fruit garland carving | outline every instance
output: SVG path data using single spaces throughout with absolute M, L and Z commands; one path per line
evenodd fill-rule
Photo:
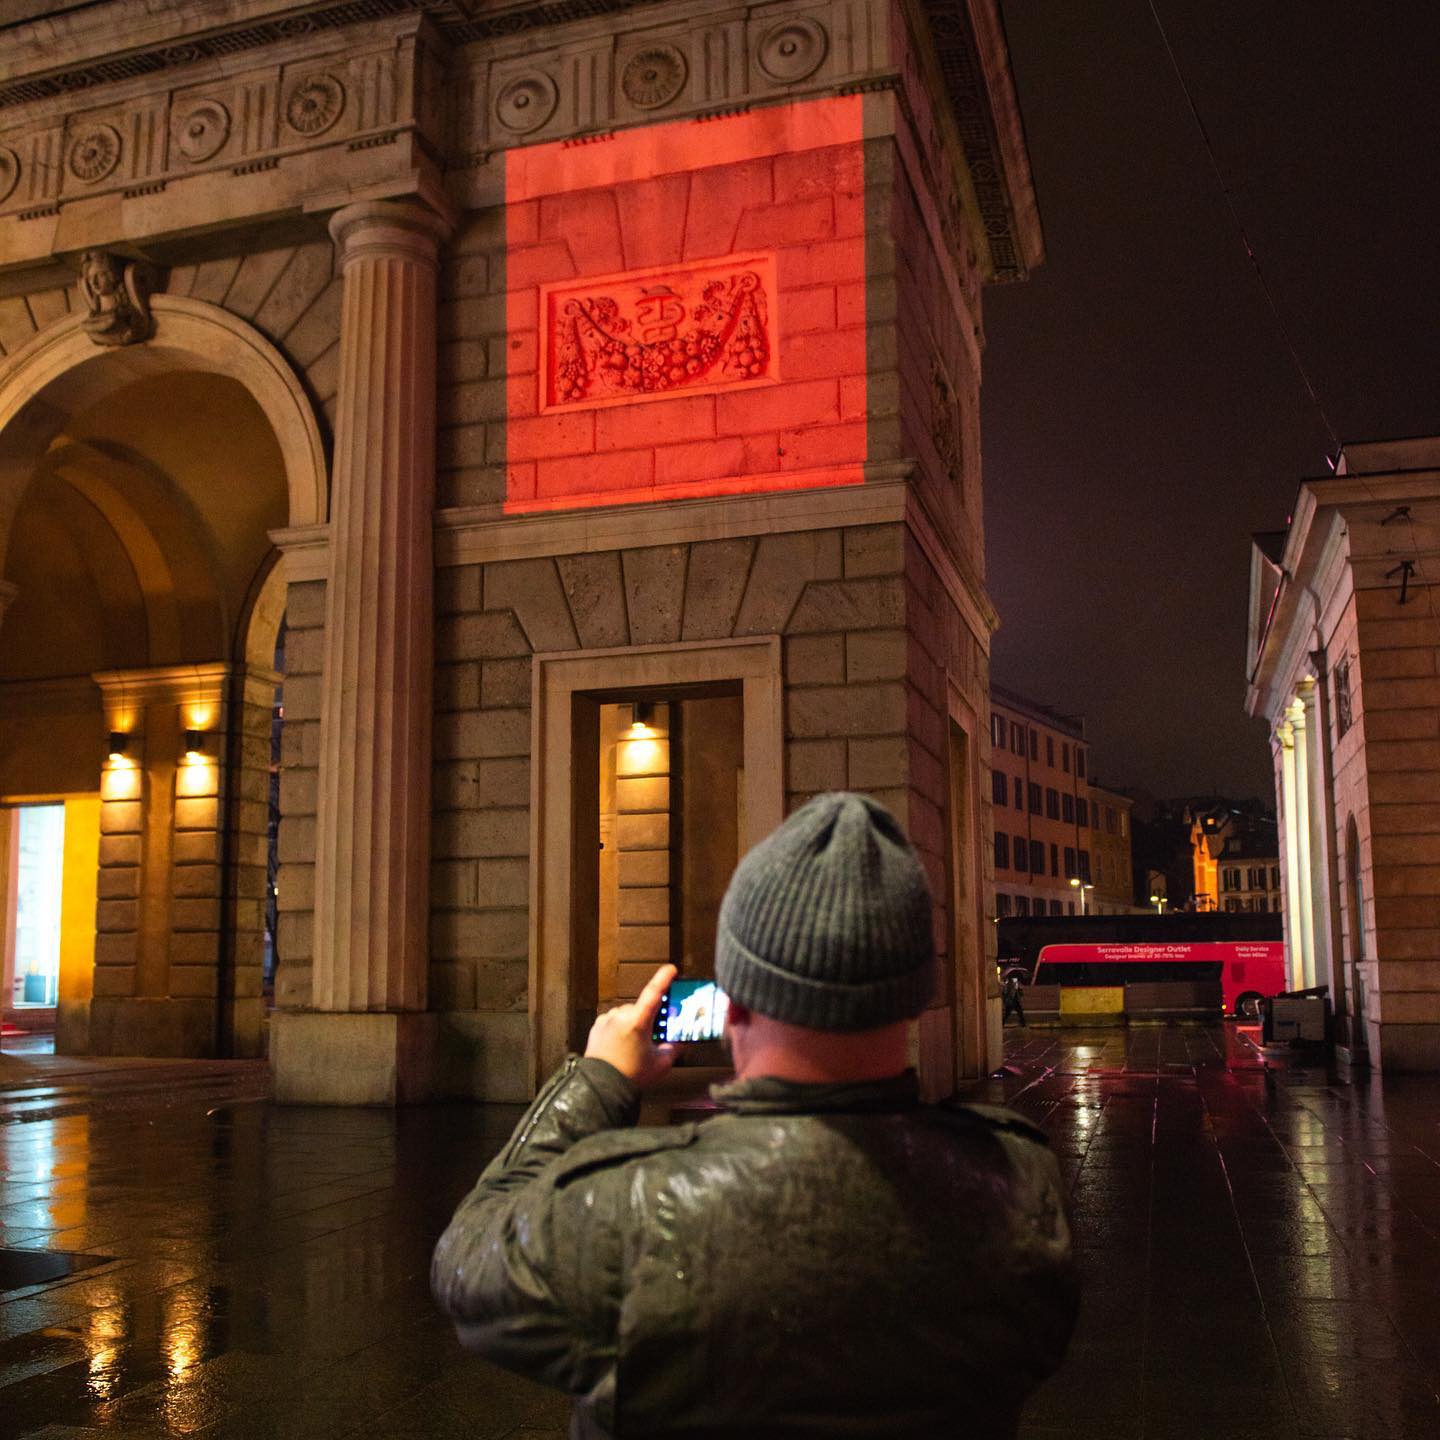
M 701 302 L 690 311 L 688 329 L 684 300 L 664 283 L 645 288 L 636 304 L 637 322 L 624 318 L 616 301 L 607 296 L 568 299 L 555 320 L 551 404 L 566 404 L 635 395 L 658 394 L 690 386 L 753 381 L 767 375 L 771 353 L 766 292 L 758 274 L 745 270 L 726 279 L 712 279 L 703 286 Z

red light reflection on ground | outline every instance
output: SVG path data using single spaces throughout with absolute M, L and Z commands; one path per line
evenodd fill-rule
M 528 511 L 861 483 L 868 446 L 866 413 L 864 179 L 861 96 L 790 103 L 738 116 L 662 124 L 577 145 L 563 142 L 510 151 L 506 163 L 507 414 L 507 511 Z

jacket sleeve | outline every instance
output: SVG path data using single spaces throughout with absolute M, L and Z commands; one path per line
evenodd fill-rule
M 613 1359 L 614 1257 L 605 1252 L 617 1243 L 597 1216 L 586 1213 L 584 1195 L 553 1184 L 554 1162 L 590 1135 L 635 1123 L 640 1098 L 632 1083 L 606 1062 L 572 1056 L 537 1096 L 508 1143 L 457 1210 L 434 1253 L 430 1278 L 436 1299 L 454 1321 L 462 1343 L 496 1363 L 575 1394 L 587 1394 L 607 1371 Z

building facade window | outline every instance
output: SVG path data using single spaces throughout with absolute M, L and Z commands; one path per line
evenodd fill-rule
M 1113 835 L 1118 833 L 1118 818 L 1116 810 L 1112 807 L 1106 805 L 1105 810 L 1105 832 Z
M 1023 895 L 1015 896 L 1015 912 L 1017 916 L 1028 917 L 1030 910 L 1030 905 L 1029 898 Z
M 1057 844 L 1053 843 L 1049 846 L 1050 854 L 1050 873 L 1052 877 L 1058 877 L 1060 872 L 1059 867 L 1059 848 Z
M 995 805 L 1004 805 L 1007 801 L 1009 792 L 1008 787 L 1008 777 L 1001 771 L 992 771 L 992 800 Z
M 1076 850 L 1072 847 L 1064 847 L 1064 865 L 1066 879 L 1076 876 Z
M 1061 750 L 1062 760 L 1062 769 L 1066 774 L 1070 773 L 1070 747 L 1068 743 L 1062 742 Z
M 1055 764 L 1055 757 L 1054 740 L 1052 736 L 1046 736 L 1046 763 L 1053 768 Z
M 1049 904 L 1050 915 L 1054 917 L 1058 917 L 1064 914 L 1062 903 L 1057 900 L 1051 900 Z
M 997 892 L 996 899 L 997 911 L 997 915 L 1001 917 L 1008 917 L 1011 912 L 1011 897 L 1007 894 Z
M 1009 869 L 1009 837 L 1004 833 L 996 833 L 994 837 L 994 860 L 996 869 Z
M 1030 759 L 1038 762 L 1039 754 L 1038 733 L 1032 730 L 1030 734 Z
M 1043 876 L 1045 871 L 1044 844 L 1037 840 L 1032 840 L 1029 845 L 1030 855 L 1030 872 L 1036 876 Z
M 1078 778 L 1084 779 L 1086 776 L 1086 757 L 1085 752 L 1077 745 L 1075 753 L 1075 772 Z
M 991 733 L 992 747 L 1001 749 L 1005 748 L 1006 722 L 1005 717 L 992 712 L 990 727 Z
M 1019 776 L 1013 778 L 1013 800 L 1014 808 L 1023 811 L 1025 804 L 1023 780 Z
M 1090 852 L 1081 848 L 1078 853 L 1079 877 L 1084 883 L 1091 883 L 1091 859 Z
M 1079 826 L 1089 828 L 1089 803 L 1086 799 L 1077 797 L 1075 801 L 1076 811 L 1076 821 Z
M 1028 845 L 1026 838 L 1022 836 L 1015 836 L 1013 845 L 1014 867 L 1017 871 L 1027 871 Z
M 1062 807 L 1062 818 L 1067 823 L 1075 823 L 1075 808 L 1073 796 L 1068 792 L 1061 795 Z
M 1018 756 L 1025 756 L 1026 736 L 1025 728 L 1017 723 L 1012 722 L 1011 745 L 1012 752 Z
M 1041 786 L 1035 782 L 1030 782 L 1028 787 L 1029 809 L 1030 813 L 1037 815 L 1043 813 L 1043 795 Z
M 1054 788 L 1047 788 L 1045 794 L 1045 812 L 1048 819 L 1059 819 L 1059 792 Z

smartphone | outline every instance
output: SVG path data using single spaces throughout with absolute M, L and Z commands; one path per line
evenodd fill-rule
M 679 1043 L 713 1041 L 722 1037 L 728 1004 L 726 996 L 712 979 L 676 979 L 666 991 L 657 1010 L 652 1033 L 653 1040 L 663 1043 Z

